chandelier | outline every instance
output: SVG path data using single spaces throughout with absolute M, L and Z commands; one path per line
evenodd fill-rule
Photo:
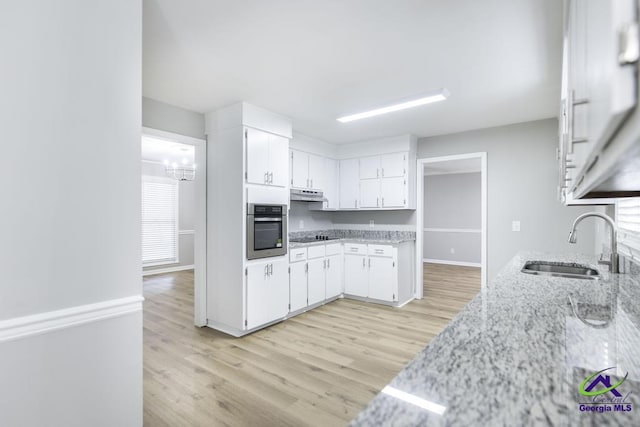
M 189 165 L 186 158 L 183 158 L 180 164 L 176 162 L 171 163 L 167 160 L 164 161 L 165 169 L 165 174 L 169 177 L 176 180 L 181 181 L 194 181 L 196 172 L 196 163 Z

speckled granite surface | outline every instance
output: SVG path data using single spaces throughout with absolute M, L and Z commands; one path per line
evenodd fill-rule
M 640 286 L 640 277 L 635 269 L 633 274 L 611 275 L 593 259 L 577 255 L 555 255 L 542 253 L 524 252 L 514 257 L 495 279 L 389 384 L 387 391 L 379 394 L 350 425 L 357 426 L 473 426 L 565 426 L 640 425 Z M 627 379 L 616 389 L 625 401 L 621 407 L 632 411 L 616 411 L 613 404 L 610 412 L 580 412 L 580 403 L 616 397 L 613 392 L 587 397 L 579 393 L 580 384 L 590 375 L 607 367 L 612 386 L 628 373 Z M 603 280 L 582 280 L 524 274 L 519 271 L 527 260 L 565 261 L 586 264 L 601 271 Z M 441 415 L 407 402 L 406 398 L 420 398 L 417 404 L 434 403 L 445 409 Z M 606 409 L 607 405 L 588 403 L 587 407 Z M 407 393 L 400 398 L 392 396 L 395 390 Z M 593 390 L 604 388 L 600 382 Z
M 366 230 L 317 230 L 313 231 L 301 231 L 289 233 L 289 248 L 308 246 L 316 244 L 326 244 L 327 241 L 300 243 L 291 241 L 293 240 L 311 237 L 318 235 L 326 236 L 346 242 L 366 243 L 397 244 L 408 241 L 415 241 L 416 237 L 414 231 Z

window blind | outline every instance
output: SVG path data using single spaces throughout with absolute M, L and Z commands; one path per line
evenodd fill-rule
M 640 263 L 640 198 L 627 198 L 616 201 L 616 217 L 618 229 L 618 251 L 622 254 L 633 259 L 633 260 Z
M 164 177 L 142 176 L 142 261 L 144 266 L 178 263 L 178 182 Z

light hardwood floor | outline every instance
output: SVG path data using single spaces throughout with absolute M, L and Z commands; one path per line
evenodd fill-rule
M 193 327 L 193 271 L 144 277 L 144 425 L 149 426 L 345 426 L 480 290 L 480 272 L 478 268 L 425 264 L 425 299 L 412 302 L 400 309 L 348 300 L 339 300 L 243 338 L 233 338 L 208 328 Z

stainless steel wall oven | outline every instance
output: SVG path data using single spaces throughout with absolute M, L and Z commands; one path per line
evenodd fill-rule
M 287 240 L 287 205 L 277 205 L 255 204 L 248 204 L 247 215 L 247 259 L 254 259 L 286 255 L 288 243 Z

